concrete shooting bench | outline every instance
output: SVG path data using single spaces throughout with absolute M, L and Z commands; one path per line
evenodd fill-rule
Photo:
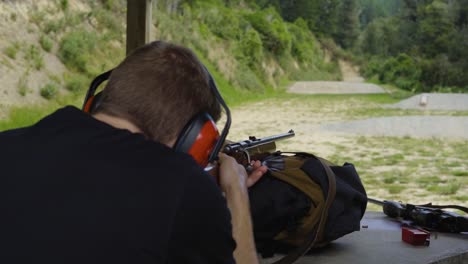
M 431 263 L 444 264 L 468 264 L 468 233 L 457 234 L 441 233 L 431 232 L 430 246 L 414 246 L 402 241 L 401 223 L 394 219 L 388 217 L 384 214 L 380 212 L 367 212 L 361 222 L 361 231 L 355 232 L 338 239 L 323 249 L 313 250 L 307 255 L 299 259 L 295 264 L 347 264 L 351 263 L 362 264 L 404 264 L 408 263 L 413 264 Z M 261 259 L 260 263 L 265 264 L 272 263 L 282 257 L 277 256 L 267 259 Z

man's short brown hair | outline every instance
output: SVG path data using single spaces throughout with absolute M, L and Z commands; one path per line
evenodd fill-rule
M 99 112 L 123 118 L 133 123 L 150 139 L 163 143 L 167 143 L 177 138 L 182 129 L 194 115 L 203 112 L 207 112 L 217 121 L 220 117 L 221 109 L 214 93 L 210 87 L 208 73 L 192 51 L 183 47 L 160 41 L 148 44 L 135 50 L 113 71 L 105 88 L 100 102 L 95 112 Z

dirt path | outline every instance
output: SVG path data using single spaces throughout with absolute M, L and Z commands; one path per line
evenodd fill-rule
M 358 68 L 354 66 L 348 62 L 341 60 L 339 63 L 342 74 L 343 80 L 345 82 L 364 83 L 365 79 L 361 76 L 360 76 Z

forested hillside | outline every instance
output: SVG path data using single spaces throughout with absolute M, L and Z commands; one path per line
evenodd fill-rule
M 246 89 L 252 91 L 261 91 L 268 87 L 278 87 L 282 80 L 336 80 L 340 78 L 339 67 L 332 51 L 327 55 L 316 36 L 309 28 L 306 20 L 300 18 L 289 22 L 284 20 L 278 10 L 271 6 L 258 6 L 254 2 L 227 0 L 159 0 L 157 3 L 158 13 L 155 18 L 157 27 L 156 38 L 169 39 L 193 48 L 219 71 L 232 84 L 235 89 Z

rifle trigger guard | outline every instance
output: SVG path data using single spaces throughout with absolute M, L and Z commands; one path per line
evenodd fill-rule
M 251 159 L 250 155 L 248 151 L 244 149 L 245 150 L 242 150 L 246 157 L 247 161 L 246 171 L 249 173 L 251 172 L 253 168 L 252 167 L 251 163 Z
M 251 162 L 251 160 L 249 152 L 246 150 L 242 150 L 246 157 L 248 164 L 252 163 Z

